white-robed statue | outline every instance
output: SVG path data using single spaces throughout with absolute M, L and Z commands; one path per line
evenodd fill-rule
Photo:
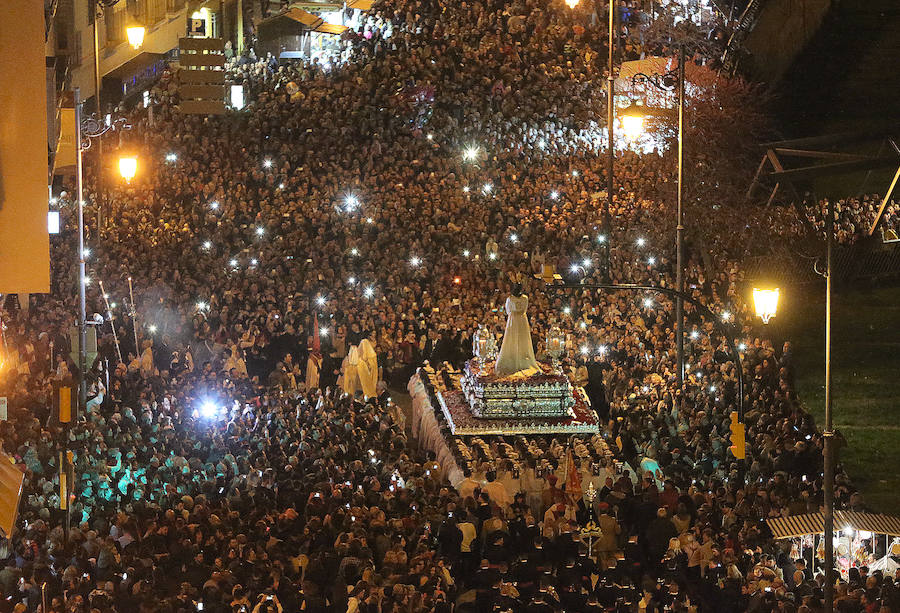
M 521 284 L 516 284 L 511 295 L 507 298 L 505 306 L 508 317 L 499 355 L 495 367 L 495 373 L 502 377 L 512 375 L 519 372 L 539 368 L 534 352 L 531 338 L 530 327 L 527 317 L 528 298 L 523 294 Z

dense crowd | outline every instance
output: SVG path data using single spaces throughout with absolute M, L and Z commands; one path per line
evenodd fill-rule
M 818 610 L 823 584 L 789 547 L 770 540 L 763 519 L 818 510 L 822 503 L 821 436 L 795 394 L 792 347 L 776 348 L 758 333 L 745 297 L 740 263 L 758 234 L 783 229 L 768 213 L 717 205 L 697 224 L 709 238 L 689 244 L 685 280 L 692 294 L 734 327 L 744 364 L 748 461 L 740 468 L 727 451 L 727 422 L 737 403 L 735 365 L 712 323 L 688 309 L 688 372 L 683 391 L 675 386 L 673 307 L 662 294 L 548 292 L 535 276 L 548 263 L 562 274 L 599 278 L 607 244 L 612 281 L 672 285 L 672 201 L 671 153 L 618 152 L 613 227 L 600 233 L 600 203 L 606 198 L 602 135 L 602 6 L 570 10 L 529 1 L 450 4 L 413 0 L 377 5 L 358 38 L 348 40 L 343 63 L 288 63 L 240 58 L 229 66 L 229 78 L 245 86 L 248 108 L 217 119 L 178 114 L 173 73 L 153 88 L 150 108 L 129 109 L 133 129 L 122 141 L 139 155 L 141 171 L 135 181 L 88 193 L 89 310 L 106 316 L 89 379 L 88 411 L 72 428 L 59 424 L 52 410 L 53 386 L 78 374 L 67 332 L 76 310 L 75 223 L 70 187 L 59 196 L 65 231 L 53 241 L 53 293 L 20 304 L 6 296 L 3 322 L 6 353 L 2 381 L 11 417 L 0 425 L 2 448 L 27 474 L 18 532 L 2 548 L 0 612 L 215 611 L 365 611 Z M 515 282 L 526 286 L 535 352 L 543 359 L 546 330 L 557 323 L 569 334 L 565 367 L 591 398 L 616 462 L 600 464 L 600 441 L 516 437 L 494 440 L 453 440 L 464 473 L 457 479 L 408 437 L 405 412 L 394 401 L 418 366 L 459 365 L 471 355 L 472 335 L 480 324 L 502 334 L 504 300 Z M 853 575 L 839 587 L 846 611 L 900 611 L 892 577 Z M 635 8 L 622 23 L 626 57 L 670 53 L 666 44 L 641 40 L 647 16 Z M 58 449 L 73 449 L 78 486 L 68 512 L 59 510 Z M 841 507 L 864 508 L 845 475 L 838 474 L 837 498 Z M 591 552 L 580 528 L 591 520 L 600 528 Z M 567 469 L 580 472 L 582 495 L 566 485 Z M 95 206 L 101 202 L 108 224 L 95 226 Z
M 861 197 L 841 199 L 834 203 L 835 220 L 834 218 L 835 240 L 843 244 L 851 244 L 868 235 L 870 228 L 875 221 L 884 197 L 878 194 L 869 194 Z M 900 207 L 892 198 L 886 205 L 883 216 L 874 236 L 878 239 L 888 241 L 897 240 L 900 229 Z M 824 223 L 827 216 L 827 200 L 819 203 L 818 207 L 810 207 L 808 219 L 818 231 L 824 233 Z

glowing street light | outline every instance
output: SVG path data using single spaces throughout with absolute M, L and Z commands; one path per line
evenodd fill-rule
M 627 139 L 631 141 L 636 140 L 642 134 L 644 127 L 644 121 L 646 113 L 643 107 L 633 103 L 625 109 L 621 111 L 620 115 L 622 127 Z
M 753 287 L 753 299 L 756 315 L 761 318 L 764 324 L 768 324 L 769 320 L 776 315 L 780 292 L 780 288 L 767 289 Z
M 126 27 L 126 36 L 129 44 L 134 50 L 138 49 L 142 46 L 145 35 L 145 27 L 135 22 L 133 22 Z
M 137 158 L 130 156 L 126 156 L 119 159 L 119 173 L 126 182 L 130 182 L 136 174 L 137 170 Z

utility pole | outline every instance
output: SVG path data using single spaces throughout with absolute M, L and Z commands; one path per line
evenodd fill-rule
M 97 116 L 101 122 L 104 121 L 101 102 L 101 79 L 99 49 L 99 18 L 100 8 L 99 3 L 94 0 L 89 0 L 91 11 L 93 15 L 93 50 L 94 72 L 94 83 L 95 99 Z M 97 192 L 102 194 L 103 164 L 102 139 L 98 139 L 97 146 L 97 172 L 96 176 Z M 97 232 L 99 233 L 102 226 L 102 208 L 98 197 L 95 203 L 97 207 Z
M 829 198 L 825 223 L 826 241 L 826 310 L 825 333 L 825 425 L 823 433 L 824 475 L 824 527 L 825 579 L 824 592 L 826 613 L 834 613 L 834 587 L 835 583 L 834 564 L 834 436 L 832 420 L 832 406 L 831 385 L 832 381 L 831 362 L 832 279 L 833 267 L 834 200 Z
M 611 210 L 613 206 L 614 174 L 614 164 L 615 154 L 614 150 L 615 92 L 614 61 L 614 49 L 616 45 L 615 26 L 614 18 L 615 14 L 615 0 L 610 0 L 609 10 L 608 81 L 607 121 L 608 125 L 608 158 L 607 197 L 602 218 L 602 222 L 604 238 L 602 246 L 605 282 L 612 282 L 611 273 L 610 242 L 612 240 L 611 231 Z
M 85 410 L 87 398 L 86 376 L 87 364 L 86 293 L 86 270 L 84 236 L 84 210 L 82 136 L 82 105 L 80 89 L 76 87 L 75 91 L 76 159 L 76 181 L 78 221 L 78 258 L 79 266 L 78 270 L 79 300 L 78 327 L 79 346 L 78 351 L 79 382 L 78 405 L 75 418 Z
M 683 256 L 684 246 L 683 201 L 684 165 L 683 161 L 684 149 L 684 118 L 685 96 L 685 52 L 684 47 L 682 43 L 679 47 L 678 66 L 678 151 L 677 160 L 676 245 L 676 291 L 680 294 L 684 292 L 684 265 Z M 683 389 L 684 371 L 684 310 L 683 301 L 680 295 L 676 299 L 676 340 L 677 362 L 677 383 L 679 390 Z

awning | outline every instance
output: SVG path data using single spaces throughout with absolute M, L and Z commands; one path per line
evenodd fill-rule
M 900 536 L 900 518 L 888 515 L 864 513 L 849 511 L 834 511 L 834 522 L 835 532 L 847 527 L 868 532 L 893 536 Z M 779 518 L 767 519 L 767 523 L 775 539 L 791 538 L 811 534 L 824 534 L 824 515 L 820 513 L 813 513 Z
M 330 34 L 341 34 L 349 28 L 346 26 L 326 23 L 321 17 L 299 8 L 291 8 L 279 16 L 289 18 L 303 25 L 307 28 L 313 31 Z
M 315 28 L 316 32 L 338 35 L 342 34 L 349 29 L 348 26 L 346 26 L 335 24 L 324 23 Z
M 349 0 L 346 7 L 363 11 L 369 11 L 374 4 L 374 0 Z
M 10 457 L 0 452 L 0 535 L 8 539 L 11 537 L 17 514 L 25 474 L 15 465 Z

